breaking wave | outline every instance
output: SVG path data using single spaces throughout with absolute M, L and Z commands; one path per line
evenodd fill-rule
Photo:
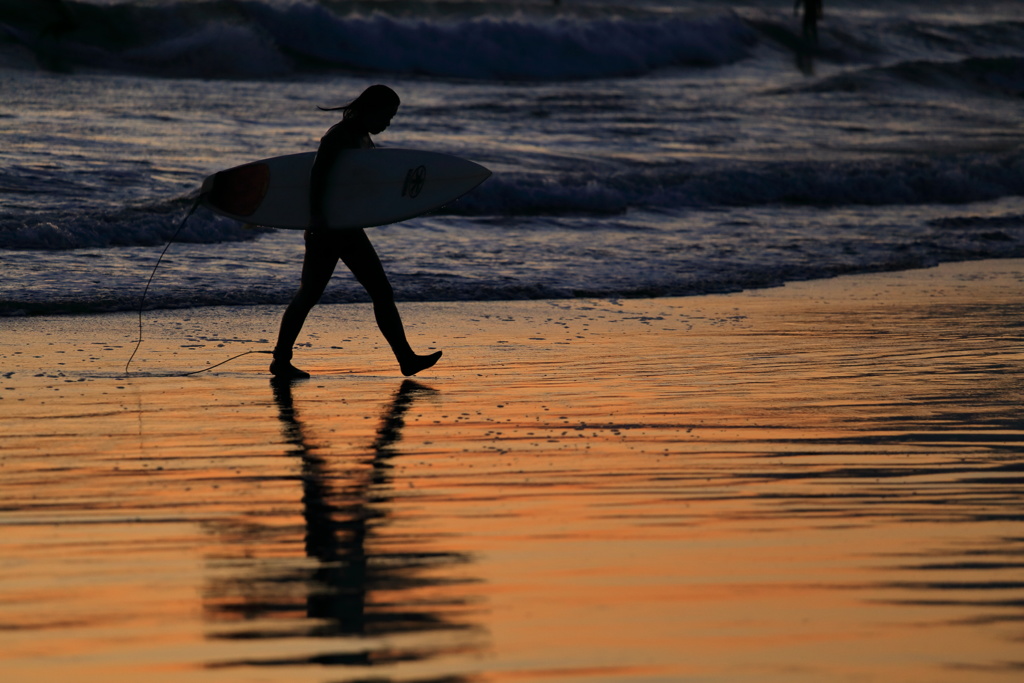
M 328 69 L 429 75 L 439 77 L 492 80 L 549 80 L 595 78 L 644 74 L 660 68 L 683 65 L 719 65 L 745 58 L 755 40 L 754 31 L 732 12 L 663 19 L 639 15 L 604 17 L 587 15 L 484 11 L 437 14 L 412 11 L 400 2 L 382 12 L 362 3 L 324 4 L 307 0 L 223 0 L 200 3 L 181 1 L 136 6 L 65 3 L 69 10 L 62 16 L 16 11 L 21 2 L 0 9 L 0 37 L 30 52 L 42 67 L 57 69 L 93 68 L 173 77 L 272 77 L 294 72 Z

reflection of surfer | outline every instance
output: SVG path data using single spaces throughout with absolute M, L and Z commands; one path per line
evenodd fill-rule
M 408 343 L 392 289 L 377 253 L 362 229 L 328 230 L 324 209 L 328 172 L 342 150 L 374 147 L 370 135 L 380 133 L 388 127 L 400 104 L 399 96 L 388 86 L 375 85 L 368 88 L 351 104 L 326 110 L 343 112 L 342 120 L 328 131 L 321 140 L 310 176 L 310 229 L 305 232 L 305 253 L 299 289 L 284 313 L 270 370 L 275 376 L 291 379 L 306 378 L 310 375 L 292 365 L 293 346 L 309 312 L 321 297 L 339 260 L 343 261 L 371 297 L 377 324 L 398 360 L 402 374 L 409 376 L 433 366 L 442 355 L 440 351 L 427 355 L 417 355 Z
M 294 495 L 296 507 L 283 504 L 279 487 L 263 491 L 270 497 L 252 496 L 251 490 L 229 504 L 239 517 L 212 521 L 208 528 L 221 533 L 225 548 L 210 555 L 215 567 L 204 594 L 207 620 L 224 623 L 216 637 L 255 643 L 244 658 L 209 663 L 219 670 L 314 672 L 320 678 L 367 681 L 365 671 L 379 672 L 426 665 L 447 683 L 470 683 L 468 676 L 440 674 L 454 651 L 470 656 L 481 649 L 482 626 L 469 621 L 471 595 L 457 586 L 474 582 L 460 566 L 471 566 L 473 557 L 441 548 L 445 536 L 389 530 L 396 514 L 394 472 L 388 461 L 399 456 L 404 422 L 414 403 L 437 394 L 436 390 L 406 378 L 382 407 L 375 438 L 369 443 L 370 432 L 360 428 L 362 445 L 331 438 L 325 430 L 335 425 L 333 418 L 319 423 L 303 416 L 299 384 L 276 378 L 269 379 L 282 433 L 283 454 L 293 462 L 287 479 L 302 487 Z M 285 651 L 273 644 L 299 641 L 318 644 L 315 649 Z M 291 550 L 302 541 L 305 557 L 297 557 Z M 301 511 L 302 521 L 296 526 L 294 515 Z M 383 674 L 374 680 L 394 680 Z
M 823 15 L 823 0 L 796 0 L 794 7 L 794 13 L 798 12 L 801 5 L 803 5 L 804 10 L 802 27 L 804 40 L 810 40 L 817 41 L 818 36 L 817 31 L 817 22 Z
M 383 499 L 379 488 L 387 484 L 386 460 L 397 455 L 394 445 L 401 437 L 405 414 L 418 397 L 436 394 L 435 390 L 408 379 L 403 382 L 382 414 L 376 438 L 371 446 L 372 470 L 364 471 L 342 487 L 343 479 L 330 471 L 330 461 L 309 444 L 304 425 L 295 406 L 290 382 L 272 379 L 271 384 L 284 436 L 291 449 L 289 453 L 302 459 L 303 511 L 305 522 L 305 548 L 307 556 L 318 561 L 307 598 L 307 616 L 328 622 L 326 628 L 319 627 L 320 632 L 344 635 L 364 635 L 369 632 L 384 633 L 403 624 L 416 624 L 423 629 L 447 624 L 444 615 L 435 614 L 411 601 L 403 607 L 394 601 L 383 611 L 368 598 L 370 591 L 384 580 L 390 579 L 400 585 L 412 586 L 426 579 L 416 576 L 421 566 L 415 553 L 391 553 L 387 562 L 372 562 L 371 549 L 367 542 L 373 528 L 371 521 L 385 516 L 386 512 L 378 506 Z M 369 665 L 372 653 L 366 651 L 348 660 L 331 659 L 335 663 Z M 458 555 L 448 553 L 436 556 L 451 562 L 463 560 Z M 431 656 L 430 650 L 421 650 L 419 656 Z M 413 558 L 402 563 L 401 557 Z

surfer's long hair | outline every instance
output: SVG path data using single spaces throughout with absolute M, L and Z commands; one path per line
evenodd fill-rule
M 348 119 L 368 110 L 392 107 L 396 109 L 400 104 L 400 99 L 396 92 L 386 85 L 377 84 L 369 87 L 365 90 L 353 101 L 345 105 L 337 107 L 316 107 L 322 111 L 343 111 L 343 119 Z

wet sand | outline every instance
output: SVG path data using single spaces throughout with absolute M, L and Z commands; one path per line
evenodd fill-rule
M 417 350 L 445 349 L 440 365 L 411 382 L 399 377 L 365 306 L 325 306 L 314 312 L 295 363 L 315 373 L 311 380 L 275 386 L 265 373 L 268 356 L 251 354 L 199 375 L 180 377 L 242 352 L 271 349 L 279 309 L 231 308 L 146 313 L 143 344 L 127 376 L 123 372 L 137 332 L 134 315 L 4 319 L 0 350 L 0 678 L 5 681 L 536 681 L 1012 681 L 1024 671 L 1024 504 L 1022 394 L 1024 261 L 1010 259 L 805 283 L 764 291 L 680 299 L 404 304 L 410 336 Z

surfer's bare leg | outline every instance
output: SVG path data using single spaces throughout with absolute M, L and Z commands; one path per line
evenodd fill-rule
M 339 255 L 371 297 L 377 324 L 399 363 L 401 371 L 406 377 L 432 367 L 440 358 L 443 352 L 439 351 L 426 355 L 419 355 L 414 352 L 407 339 L 401 317 L 395 302 L 393 290 L 378 256 L 374 248 L 363 230 L 345 231 L 346 243 Z
M 300 287 L 286 309 L 282 317 L 277 343 L 273 353 L 274 359 L 270 367 L 270 372 L 278 377 L 293 379 L 307 378 L 310 374 L 293 366 L 291 362 L 294 344 L 310 311 L 319 301 L 332 275 L 338 260 L 336 256 L 314 246 L 306 249 L 303 265 Z

